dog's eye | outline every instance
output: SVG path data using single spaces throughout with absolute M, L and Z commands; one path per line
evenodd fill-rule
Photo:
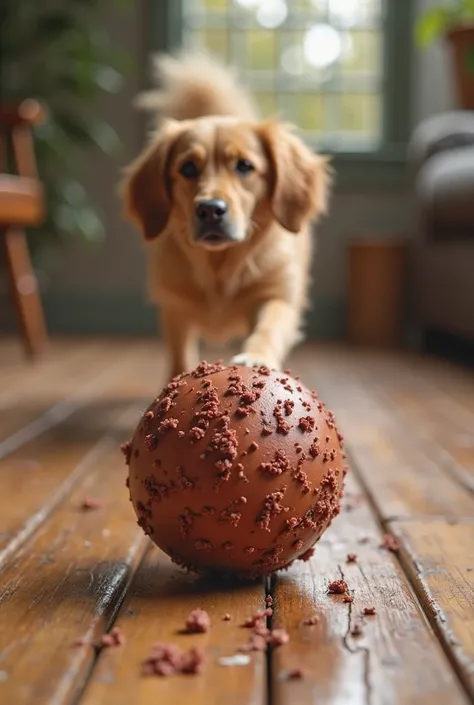
M 195 163 L 191 161 L 189 161 L 182 164 L 179 170 L 181 175 L 188 179 L 192 179 L 197 177 L 199 172 L 197 167 Z
M 254 167 L 252 163 L 249 161 L 245 159 L 239 159 L 236 164 L 236 171 L 240 174 L 247 174 L 253 171 L 254 171 Z

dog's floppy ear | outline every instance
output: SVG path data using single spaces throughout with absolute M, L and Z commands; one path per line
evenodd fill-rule
M 177 121 L 167 121 L 154 136 L 150 145 L 126 170 L 126 174 L 121 186 L 124 203 L 124 215 L 138 224 L 146 240 L 151 240 L 157 237 L 165 228 L 170 214 L 171 204 L 169 165 L 172 148 L 180 131 Z
M 326 212 L 331 180 L 331 174 L 328 164 L 329 158 L 314 154 L 292 131 L 290 127 L 274 122 L 266 122 L 261 127 L 262 138 L 269 157 L 273 176 L 271 199 L 273 215 L 282 227 L 293 233 L 299 232 L 305 222 Z

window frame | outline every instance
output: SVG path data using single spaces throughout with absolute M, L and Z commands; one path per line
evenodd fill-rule
M 336 188 L 344 190 L 362 189 L 367 187 L 381 189 L 403 187 L 407 179 L 406 159 L 407 147 L 412 126 L 412 74 L 414 50 L 412 37 L 414 16 L 414 0 L 384 0 L 385 5 L 384 18 L 384 71 L 383 128 L 384 140 L 377 150 L 364 152 L 324 152 L 331 156 L 336 175 Z M 151 53 L 176 50 L 181 44 L 183 23 L 182 0 L 148 0 L 148 9 L 145 19 L 148 29 L 147 46 Z

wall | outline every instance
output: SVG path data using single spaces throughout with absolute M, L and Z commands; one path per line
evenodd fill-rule
M 439 113 L 452 107 L 453 103 L 452 87 L 449 78 L 449 61 L 442 43 L 438 43 L 427 50 L 416 54 L 413 106 L 413 115 L 415 124 L 431 114 Z M 430 7 L 439 4 L 439 0 L 416 0 L 417 13 L 418 15 Z
M 132 333 L 153 332 L 155 328 L 155 314 L 151 308 L 144 306 L 144 254 L 138 235 L 120 219 L 120 206 L 114 191 L 120 165 L 97 155 L 91 155 L 86 175 L 87 188 L 107 215 L 108 232 L 106 241 L 96 248 L 72 245 L 64 251 L 60 265 L 50 275 L 45 296 L 48 319 L 52 330 L 63 332 L 115 332 Z M 314 309 L 311 319 L 311 334 L 318 338 L 338 337 L 343 334 L 344 324 L 345 271 L 345 246 L 348 238 L 358 235 L 410 234 L 413 228 L 412 207 L 409 190 L 408 186 L 394 191 L 340 191 L 333 198 L 331 214 L 320 226 L 318 251 L 314 271 Z M 145 23 L 140 11 L 145 3 L 134 3 L 135 11 L 124 19 L 112 13 L 108 22 L 116 42 L 133 55 L 139 57 L 135 72 L 130 78 L 124 91 L 103 105 L 104 112 L 125 141 L 121 164 L 126 164 L 137 152 L 142 142 L 143 122 L 130 105 L 133 97 L 144 83 L 146 71 L 145 41 Z M 448 108 L 451 102 L 448 69 L 442 47 L 436 47 L 425 54 L 417 54 L 414 71 L 413 125 L 430 114 Z M 419 11 L 434 0 L 418 0 Z

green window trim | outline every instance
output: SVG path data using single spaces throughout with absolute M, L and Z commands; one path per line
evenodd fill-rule
M 414 0 L 385 0 L 385 25 L 383 127 L 384 140 L 377 150 L 365 152 L 329 152 L 333 158 L 332 162 L 336 173 L 336 190 L 353 190 L 366 188 L 391 189 L 403 188 L 408 182 L 408 171 L 406 163 L 406 154 L 412 126 L 412 88 Z M 147 17 L 148 35 L 148 46 L 151 53 L 162 51 L 173 51 L 181 44 L 182 13 L 182 0 L 149 0 Z

